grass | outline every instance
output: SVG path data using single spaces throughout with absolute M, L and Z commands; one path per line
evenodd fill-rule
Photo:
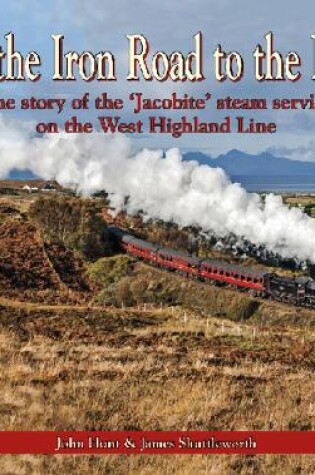
M 238 322 L 216 317 L 203 317 L 191 310 L 179 307 L 164 309 L 156 308 L 106 309 L 26 305 L 2 299 L 0 309 L 0 355 L 1 379 L 0 418 L 2 430 L 224 430 L 314 430 L 314 389 L 313 378 L 315 333 L 288 326 L 280 335 L 278 328 L 272 325 L 261 328 L 246 321 Z M 190 473 L 311 473 L 315 470 L 313 458 L 292 456 L 220 457 L 184 456 L 176 457 L 62 457 L 17 456 L 3 458 L 3 473 L 86 473 Z
M 78 292 L 78 297 L 68 290 L 69 278 L 60 279 L 59 262 L 53 267 L 60 283 L 55 295 L 51 288 L 16 289 L 3 282 L 0 298 L 0 421 L 2 430 L 298 430 L 315 430 L 315 399 L 314 378 L 315 356 L 315 312 L 269 301 L 254 299 L 245 293 L 201 283 L 145 265 L 125 256 L 117 256 L 100 260 L 88 266 L 89 279 L 95 283 L 90 292 Z M 180 456 L 118 456 L 2 456 L 1 474 L 113 473 L 118 474 L 244 474 L 315 473 L 315 458 L 303 456 Z M 21 233 L 21 226 L 17 226 L 16 241 L 8 238 L 4 256 L 15 250 L 16 271 L 28 262 L 20 252 L 20 241 L 25 253 L 27 241 L 31 257 L 40 247 L 48 260 L 40 275 L 44 275 L 51 260 L 48 251 L 37 238 L 26 241 Z M 27 213 L 29 204 L 34 197 L 11 199 L 19 211 Z M 171 241 L 179 236 L 167 229 L 166 238 Z M 10 205 L 10 198 L 0 198 L 0 205 Z M 73 278 L 73 270 L 81 266 L 69 266 Z

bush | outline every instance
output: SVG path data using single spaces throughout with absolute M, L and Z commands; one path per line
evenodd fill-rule
M 251 300 L 247 297 L 243 297 L 236 300 L 236 302 L 228 307 L 227 317 L 231 319 L 237 321 L 247 320 L 252 317 L 259 307 L 259 302 L 257 301 Z
M 127 306 L 131 306 L 135 303 L 130 289 L 130 282 L 128 277 L 122 278 L 122 280 L 115 284 L 110 285 L 99 292 L 95 299 L 95 303 L 103 305 L 112 305 L 120 307 L 121 305 Z
M 116 283 L 124 277 L 130 274 L 132 270 L 132 262 L 129 256 L 123 255 L 120 255 L 112 257 L 99 259 L 88 267 L 88 275 L 91 280 L 96 283 L 104 286 L 108 286 L 112 284 Z
M 108 252 L 110 247 L 109 243 L 106 239 L 106 223 L 100 214 L 100 211 L 95 200 L 54 195 L 47 197 L 39 196 L 35 202 L 30 206 L 30 215 L 40 230 L 44 240 L 65 245 L 80 252 L 89 259 L 94 259 L 101 256 Z
M 118 283 L 113 291 L 113 295 L 114 299 L 113 299 L 116 305 L 121 306 L 121 305 L 130 306 L 134 304 L 134 300 L 130 289 L 130 285 L 126 278 L 124 279 Z
M 133 297 L 133 300 L 138 304 L 143 302 L 147 300 L 147 292 L 148 284 L 146 280 L 144 278 L 138 277 L 138 278 L 133 280 L 130 285 L 130 290 Z

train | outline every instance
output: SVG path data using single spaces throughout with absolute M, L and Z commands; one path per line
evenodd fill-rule
M 309 277 L 304 276 L 296 277 L 285 277 L 251 267 L 231 264 L 223 261 L 199 257 L 195 255 L 172 249 L 137 238 L 128 232 L 115 226 L 108 226 L 108 230 L 119 250 L 129 254 L 148 263 L 167 270 L 181 273 L 186 277 L 205 282 L 209 281 L 217 285 L 229 285 L 238 289 L 247 290 L 255 297 L 267 298 L 297 306 L 315 308 L 315 281 Z

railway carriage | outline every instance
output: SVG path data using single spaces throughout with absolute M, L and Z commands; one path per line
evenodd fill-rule
M 189 276 L 194 276 L 198 277 L 199 275 L 200 260 L 196 257 L 187 255 L 185 253 L 166 248 L 159 248 L 157 252 L 157 264 L 160 266 L 168 268 L 168 269 L 177 270 Z
M 129 252 L 138 257 L 145 260 L 149 261 L 156 262 L 156 258 L 157 246 L 151 243 L 142 240 L 140 239 L 134 238 L 130 240 L 129 241 L 127 245 L 128 249 L 128 253 Z
M 165 269 L 179 272 L 189 277 L 193 277 L 204 281 L 208 280 L 214 282 L 231 285 L 241 289 L 250 290 L 253 295 L 257 296 L 266 297 L 293 305 L 315 308 L 315 281 L 307 277 L 302 277 L 294 278 L 279 276 L 250 267 L 245 267 L 227 263 L 223 261 L 217 260 L 199 258 L 196 256 L 186 254 L 183 252 L 167 248 L 139 239 L 120 229 L 113 226 L 109 226 L 108 230 L 114 237 L 120 248 L 136 257 Z
M 216 260 L 206 259 L 201 261 L 200 270 L 200 276 L 207 279 L 211 279 L 217 281 L 240 287 L 252 289 L 258 292 L 264 292 L 265 288 L 265 279 L 267 275 L 267 272 L 262 272 L 252 268 L 233 265 Z

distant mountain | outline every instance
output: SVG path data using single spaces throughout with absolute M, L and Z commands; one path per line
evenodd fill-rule
M 12 169 L 6 178 L 8 179 L 17 180 L 22 180 L 20 181 L 38 179 L 41 177 L 39 177 L 29 170 L 28 169 L 22 170 L 16 169 Z
M 232 177 L 243 176 L 258 176 L 273 177 L 286 176 L 290 177 L 295 176 L 313 176 L 315 179 L 315 163 L 309 162 L 296 161 L 284 158 L 280 158 L 266 152 L 256 155 L 248 154 L 235 149 L 223 154 L 215 158 L 199 152 L 186 153 L 183 160 L 195 160 L 199 163 L 208 165 L 211 167 L 219 167 L 225 170 L 228 175 Z
M 183 155 L 184 160 L 188 160 L 186 161 L 192 160 L 197 161 L 199 164 L 204 165 L 215 166 L 211 164 L 213 163 L 213 161 L 212 157 L 208 155 L 201 152 L 190 152 Z
M 315 180 L 315 163 L 310 162 L 296 161 L 284 158 L 277 157 L 269 153 L 265 152 L 257 155 L 244 153 L 234 148 L 225 154 L 221 154 L 216 158 L 212 158 L 211 156 L 201 152 L 191 152 L 184 154 L 184 160 L 194 160 L 203 165 L 207 165 L 211 167 L 218 167 L 224 169 L 229 176 L 233 179 L 240 177 L 263 177 L 267 178 L 286 177 L 290 178 L 301 176 L 310 178 Z M 17 180 L 30 180 L 40 178 L 32 173 L 30 170 L 23 170 L 13 169 L 9 174 L 7 178 Z

